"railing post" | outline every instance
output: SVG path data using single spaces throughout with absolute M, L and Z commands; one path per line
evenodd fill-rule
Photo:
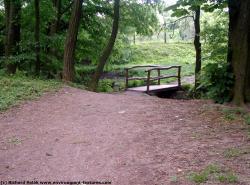
M 178 69 L 178 86 L 181 87 L 181 66 L 179 66 Z
M 125 90 L 128 89 L 128 69 L 125 69 Z
M 149 87 L 150 89 L 150 71 L 151 73 L 150 69 L 148 72 L 147 83 L 147 94 L 149 94 L 149 89 L 150 91 Z
M 160 77 L 160 69 L 157 69 L 158 73 L 158 78 Z M 158 83 L 159 86 L 160 84 L 160 79 L 158 79 Z

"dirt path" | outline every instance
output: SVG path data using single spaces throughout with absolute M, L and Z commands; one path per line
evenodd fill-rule
M 222 154 L 226 149 L 234 147 L 243 148 L 250 147 L 245 126 L 238 123 L 225 124 L 218 113 L 207 110 L 211 103 L 203 101 L 192 101 L 170 100 L 129 93 L 117 94 L 98 94 L 71 88 L 65 88 L 53 95 L 46 95 L 36 101 L 31 101 L 0 115 L 0 180 L 15 180 L 64 181 L 89 180 L 110 181 L 116 185 L 141 185 L 194 184 L 185 177 L 192 171 L 198 171 L 204 169 L 207 165 L 216 163 L 224 169 L 231 169 L 240 178 L 236 184 L 250 184 L 250 160 L 248 152 L 233 158 L 227 158 Z M 218 182 L 210 179 L 206 184 L 219 184 Z

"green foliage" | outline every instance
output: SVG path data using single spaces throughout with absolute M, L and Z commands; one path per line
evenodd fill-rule
M 211 164 L 209 165 L 199 172 L 192 172 L 188 177 L 189 179 L 197 184 L 200 184 L 205 183 L 209 180 L 211 179 L 226 183 L 236 183 L 238 180 L 238 178 L 232 171 L 223 169 L 217 165 L 213 164 Z
M 191 173 L 189 177 L 190 180 L 198 184 L 203 183 L 205 183 L 208 179 L 208 174 L 203 172 L 201 173 Z
M 226 149 L 223 153 L 224 157 L 228 158 L 232 158 L 239 157 L 242 155 L 249 154 L 250 152 L 250 148 L 243 149 L 237 148 L 230 148 Z
M 113 92 L 113 83 L 115 83 L 111 80 L 105 79 L 102 80 L 101 79 L 98 85 L 97 91 L 100 92 Z
M 228 18 L 228 14 L 222 10 L 218 10 L 212 13 L 204 13 L 204 15 L 202 18 L 202 27 L 201 38 L 203 42 L 203 46 L 202 46 L 204 57 L 203 55 L 204 61 L 225 61 L 227 60 L 228 40 L 228 22 L 229 22 Z
M 208 181 L 210 175 L 218 173 L 220 173 L 221 170 L 219 166 L 212 164 L 210 166 L 209 164 L 206 168 L 199 172 L 192 172 L 189 177 L 190 180 L 198 184 L 202 183 L 206 183 L 204 182 Z
M 234 120 L 240 117 L 242 117 L 247 113 L 242 109 L 238 108 L 234 108 L 230 109 L 226 108 L 222 110 L 223 113 L 225 118 L 230 121 Z
M 231 172 L 227 172 L 229 173 L 219 175 L 218 178 L 219 181 L 225 183 L 236 183 L 238 181 L 238 177 L 234 174 Z
M 145 84 L 145 82 L 141 80 L 132 80 L 134 81 L 129 81 L 128 86 L 129 87 L 135 87 L 144 86 Z
M 4 21 L 5 23 L 4 18 L 4 13 L 0 8 L 0 51 L 4 51 L 4 28 L 3 30 L 4 26 Z M 0 52 L 0 69 L 1 67 L 1 57 L 3 54 L 3 52 Z
M 145 3 L 145 4 L 140 3 L 137 1 L 133 0 L 131 1 L 123 1 L 121 5 L 124 8 L 121 8 L 121 31 L 124 33 L 133 33 L 135 32 L 140 35 L 152 35 L 158 26 L 158 21 L 156 9 L 152 6 Z
M 157 42 L 143 42 L 132 46 L 132 53 L 130 65 L 143 65 L 143 64 L 147 65 L 151 64 L 156 65 L 170 66 L 171 65 L 181 65 L 182 67 L 182 76 L 186 76 L 194 74 L 194 70 L 195 52 L 193 47 L 192 44 L 186 43 L 170 43 L 166 44 Z
M 250 125 L 250 116 L 249 112 L 248 112 L 245 110 L 241 108 L 225 108 L 221 110 L 224 115 L 225 119 L 229 120 L 230 121 L 237 120 L 235 119 L 242 120 L 248 125 Z
M 248 114 L 244 116 L 245 121 L 247 125 L 250 125 L 250 114 Z
M 197 87 L 197 92 L 200 92 L 204 98 L 205 97 L 210 98 L 215 100 L 215 102 L 220 103 L 228 102 L 231 98 L 231 91 L 234 81 L 233 74 L 229 72 L 229 66 L 227 63 L 221 62 L 223 63 L 209 63 L 203 68 L 199 78 L 200 84 L 198 88 Z
M 58 89 L 61 85 L 61 83 L 55 81 L 49 80 L 43 80 L 35 78 L 27 77 L 22 74 L 17 74 L 13 76 L 7 76 L 1 73 L 0 78 L 0 111 L 6 110 L 8 108 L 19 103 L 20 101 L 32 99 L 41 95 L 42 95 L 43 92 L 50 91 Z

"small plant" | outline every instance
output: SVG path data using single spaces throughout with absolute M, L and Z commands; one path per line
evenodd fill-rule
M 101 79 L 98 85 L 97 91 L 100 92 L 113 92 L 113 87 L 112 89 L 113 83 L 113 81 L 112 80 L 104 79 L 102 81 Z
M 184 84 L 183 83 L 182 88 L 184 91 L 188 91 L 188 92 L 192 90 L 193 89 L 193 85 L 189 84 Z
M 241 108 L 224 108 L 223 110 L 222 108 L 222 112 L 224 115 L 225 119 L 229 120 L 230 121 L 237 120 L 235 119 L 240 119 L 244 120 L 244 122 L 248 125 L 250 125 L 250 114 L 243 109 Z
M 197 184 L 205 183 L 210 179 L 212 179 L 217 180 L 221 182 L 234 183 L 238 181 L 238 178 L 233 172 L 229 171 L 223 171 L 219 166 L 214 164 L 211 164 L 206 167 L 206 168 L 199 172 L 192 172 L 188 177 L 189 179 Z
M 224 157 L 229 158 L 239 157 L 240 156 L 245 154 L 249 154 L 250 152 L 250 148 L 241 149 L 235 148 L 230 148 L 226 149 L 223 153 Z
M 178 177 L 176 176 L 171 176 L 170 181 L 174 183 L 177 183 L 178 181 Z
M 244 118 L 247 125 L 250 125 L 250 115 L 248 113 L 247 116 L 246 114 Z
M 234 174 L 231 172 L 229 172 L 225 174 L 221 174 L 218 176 L 218 180 L 223 183 L 226 183 L 224 182 L 229 183 L 236 183 L 238 181 L 238 177 Z
M 210 175 L 204 172 L 196 173 L 194 172 L 190 174 L 189 179 L 194 182 L 198 184 L 205 183 L 208 179 L 208 175 Z
M 224 157 L 229 158 L 237 157 L 240 156 L 241 152 L 241 150 L 236 148 L 228 148 L 230 149 L 226 149 L 223 153 Z

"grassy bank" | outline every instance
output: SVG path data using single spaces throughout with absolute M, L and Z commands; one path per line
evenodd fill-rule
M 110 72 L 119 74 L 121 78 L 125 75 L 123 74 L 125 66 L 126 67 L 137 65 L 160 65 L 165 66 L 178 65 L 182 66 L 182 71 L 181 73 L 182 77 L 189 76 L 194 74 L 195 64 L 195 52 L 193 44 L 189 43 L 167 43 L 167 44 L 156 42 L 142 42 L 144 43 L 139 43 L 131 46 L 131 54 L 129 62 L 125 64 L 115 65 L 110 64 L 106 66 L 105 71 L 106 73 L 110 73 Z M 112 84 L 112 80 L 119 84 L 122 90 L 124 86 L 124 81 L 116 79 L 106 80 L 104 79 L 100 84 L 101 87 L 104 87 L 101 91 L 105 91 L 106 88 L 109 91 L 113 88 L 107 88 L 109 86 Z M 137 76 L 146 76 L 145 69 L 132 71 L 131 70 L 130 75 Z M 128 86 L 140 86 L 145 83 L 142 81 L 131 81 Z M 176 72 L 172 70 L 173 71 L 162 71 L 162 74 L 176 74 Z M 166 83 L 170 81 L 175 81 L 176 79 L 172 79 L 162 80 L 162 83 Z M 156 76 L 156 71 L 151 75 Z
M 166 66 L 175 65 L 181 65 L 182 67 L 182 76 L 186 76 L 194 74 L 194 73 L 195 51 L 194 50 L 193 44 L 187 43 L 166 43 L 168 44 L 153 42 L 143 42 L 145 43 L 140 43 L 133 46 L 132 47 L 133 50 L 131 63 L 128 65 L 147 64 L 162 65 Z
M 130 52 L 128 52 L 126 61 L 129 61 L 121 64 L 118 61 L 116 64 L 112 64 L 108 63 L 105 67 L 104 72 L 105 74 L 104 79 L 102 79 L 99 85 L 101 91 L 113 92 L 113 86 L 112 84 L 116 83 L 120 90 L 124 88 L 124 80 L 121 79 L 124 77 L 124 68 L 136 65 L 150 65 L 148 64 L 157 65 L 167 66 L 174 65 L 182 65 L 182 77 L 189 76 L 194 74 L 195 62 L 195 52 L 194 47 L 192 43 L 168 43 L 166 44 L 158 42 L 142 42 L 130 46 Z M 95 70 L 95 66 L 91 65 L 79 65 L 81 66 L 76 66 L 77 82 L 87 85 L 91 77 Z M 146 76 L 145 69 L 141 70 L 131 71 L 131 75 L 138 76 Z M 143 81 L 135 81 L 130 83 L 130 86 L 139 86 L 143 84 Z M 171 81 L 177 79 L 168 79 Z M 167 82 L 164 79 L 162 83 Z
M 61 83 L 56 81 L 50 80 L 44 80 L 27 77 L 23 75 L 19 75 L 7 76 L 2 74 L 1 76 L 0 74 L 0 111 L 4 111 L 12 106 L 16 105 L 25 100 L 28 100 L 33 99 L 40 96 L 41 95 L 45 92 L 49 91 L 53 91 L 59 89 L 62 85 Z

